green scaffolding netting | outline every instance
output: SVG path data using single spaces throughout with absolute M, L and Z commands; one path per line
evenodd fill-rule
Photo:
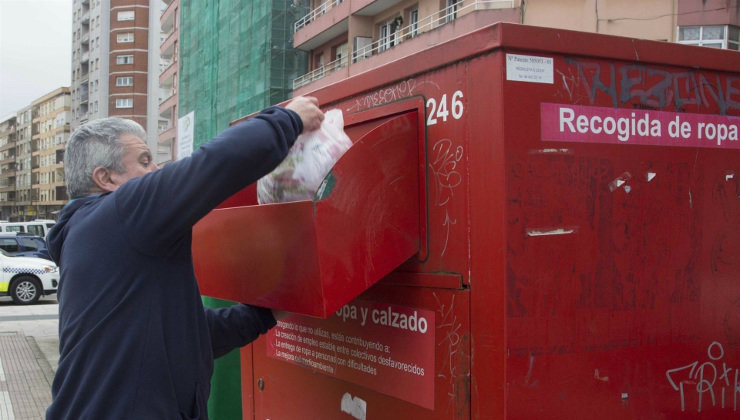
M 181 0 L 179 94 L 179 117 L 193 111 L 195 115 L 194 147 L 198 147 L 226 128 L 231 121 L 290 98 L 293 79 L 305 73 L 307 66 L 307 54 L 292 48 L 293 23 L 307 13 L 307 7 L 294 5 L 294 0 L 249 1 L 245 0 Z

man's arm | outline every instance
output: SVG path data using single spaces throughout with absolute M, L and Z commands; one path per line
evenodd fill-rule
M 214 358 L 220 357 L 237 348 L 247 345 L 276 325 L 276 320 L 271 310 L 244 304 L 238 304 L 230 307 L 214 309 L 205 307 L 205 314 L 209 327 Z
M 324 115 L 317 106 L 315 98 L 299 97 L 284 107 L 270 107 L 249 120 L 228 128 L 211 141 L 198 148 L 190 157 L 168 164 L 161 169 L 143 177 L 130 180 L 114 193 L 121 221 L 130 232 L 137 232 L 134 242 L 144 254 L 159 255 L 168 250 L 175 242 L 186 238 L 194 224 L 222 201 L 271 171 L 283 160 L 298 135 L 303 131 L 318 127 Z

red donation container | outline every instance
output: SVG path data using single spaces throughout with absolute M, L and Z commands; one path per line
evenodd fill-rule
M 324 109 L 342 109 L 353 146 L 334 166 L 313 201 L 255 206 L 254 188 L 246 189 L 203 219 L 194 229 L 194 253 L 202 294 L 297 312 L 242 352 L 243 412 L 246 419 L 580 419 L 737 418 L 740 414 L 740 57 L 738 52 L 497 23 L 314 92 Z

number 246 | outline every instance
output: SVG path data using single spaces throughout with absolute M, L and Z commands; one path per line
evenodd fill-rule
M 455 119 L 459 119 L 462 117 L 464 110 L 464 106 L 461 100 L 463 97 L 463 93 L 459 90 L 454 92 L 451 99 L 450 110 L 448 110 L 448 103 L 447 94 L 443 94 L 438 104 L 436 98 L 431 98 L 427 99 L 426 104 L 428 111 L 427 126 L 436 125 L 440 119 L 445 123 L 450 115 Z

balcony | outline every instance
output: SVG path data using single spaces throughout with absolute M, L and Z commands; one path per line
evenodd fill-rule
M 165 60 L 169 62 L 167 66 L 160 74 L 159 78 L 160 86 L 164 86 L 169 87 L 173 85 L 173 81 L 178 69 L 178 65 L 177 61 L 173 60 Z
M 166 131 L 171 129 L 174 125 L 172 124 L 170 120 L 162 120 L 158 121 L 158 134 L 161 134 L 160 135 Z
M 9 142 L 5 144 L 1 146 L 0 147 L 0 152 L 13 149 L 16 147 L 16 143 L 14 142 Z
M 514 4 L 512 0 L 504 1 L 476 1 L 464 6 L 458 4 L 450 6 L 409 25 L 405 27 L 398 29 L 387 37 L 381 38 L 370 44 L 353 52 L 353 63 L 373 55 L 378 54 L 398 44 L 403 40 L 407 40 L 415 37 L 424 32 L 432 30 L 451 22 L 463 15 L 480 10 L 503 9 L 513 8 Z
M 300 19 L 294 23 L 294 32 L 298 32 L 302 28 L 319 17 L 327 13 L 327 11 L 337 6 L 345 0 L 328 0 L 320 5 L 316 8 Z
M 166 71 L 172 64 L 175 60 L 168 58 L 164 57 L 160 57 L 159 70 L 160 68 L 160 75 Z
M 172 116 L 172 112 L 177 104 L 177 98 L 176 91 L 173 90 L 174 93 L 170 96 L 164 99 L 160 102 L 159 109 L 159 115 L 163 117 L 168 118 Z
M 431 45 L 450 39 L 494 21 L 520 22 L 519 9 L 514 7 L 514 0 L 496 1 L 484 1 L 478 0 L 465 5 L 461 3 L 442 9 L 407 26 L 395 29 L 391 34 L 352 51 L 352 59 L 344 76 L 337 72 L 318 69 L 294 79 L 294 95 L 306 94 L 310 90 L 329 84 L 368 70 L 384 63 L 419 52 Z M 310 83 L 312 88 L 300 89 Z M 312 82 L 324 79 L 317 85 Z M 425 40 L 417 40 L 422 35 Z
M 175 52 L 175 47 L 176 41 L 179 36 L 179 29 L 175 29 L 172 33 L 168 35 L 166 39 L 161 43 L 160 50 L 160 54 L 165 57 L 171 57 Z
M 332 61 L 304 75 L 293 80 L 293 89 L 297 89 L 340 69 L 346 67 L 348 63 L 348 57 L 343 57 Z
M 351 2 L 338 0 L 329 0 L 295 23 L 294 29 L 296 31 L 293 37 L 294 48 L 305 51 L 309 51 L 347 32 L 348 28 Z
M 9 134 L 13 134 L 16 130 L 16 126 L 13 124 L 6 124 L 8 125 L 0 126 L 0 136 L 5 136 Z
M 160 144 L 169 142 L 175 139 L 175 138 L 177 134 L 177 128 L 175 127 L 170 127 L 170 128 L 166 130 L 159 133 L 158 142 Z
M 160 18 L 161 30 L 166 33 L 170 33 L 174 30 L 176 19 L 176 11 L 179 2 L 171 2 L 164 10 Z

